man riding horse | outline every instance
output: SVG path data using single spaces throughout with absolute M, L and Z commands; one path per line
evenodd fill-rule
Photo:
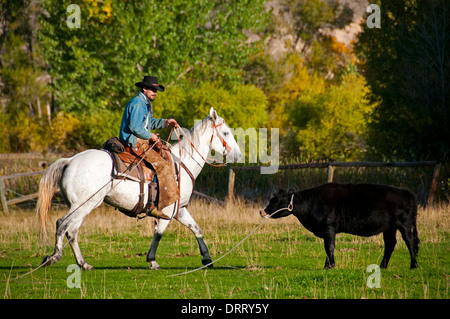
M 123 143 L 132 148 L 138 154 L 145 154 L 144 158 L 152 167 L 156 171 L 156 175 L 159 191 L 158 209 L 154 209 L 149 215 L 158 218 L 171 219 L 159 211 L 178 200 L 180 195 L 176 180 L 174 167 L 172 158 L 169 154 L 165 160 L 153 149 L 162 143 L 157 135 L 150 132 L 151 130 L 164 128 L 168 126 L 175 127 L 179 125 L 175 119 L 159 119 L 153 118 L 153 108 L 151 103 L 155 98 L 158 91 L 162 92 L 166 89 L 159 84 L 157 77 L 151 76 L 144 76 L 143 80 L 134 85 L 140 88 L 140 92 L 128 102 L 123 113 L 120 129 L 119 138 Z

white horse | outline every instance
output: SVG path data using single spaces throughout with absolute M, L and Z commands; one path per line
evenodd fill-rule
M 67 214 L 56 222 L 56 241 L 53 255 L 44 257 L 41 264 L 47 266 L 59 261 L 62 257 L 64 235 L 66 235 L 78 264 L 81 268 L 87 270 L 94 268 L 84 260 L 77 241 L 78 231 L 85 217 L 94 209 L 101 205 L 103 201 L 115 207 L 130 211 L 137 204 L 140 191 L 138 182 L 114 179 L 112 175 L 113 165 L 110 155 L 103 150 L 88 150 L 69 158 L 62 158 L 51 165 L 41 178 L 39 190 L 39 197 L 36 210 L 41 222 L 41 232 L 45 233 L 47 216 L 50 210 L 52 197 L 59 186 L 69 208 Z M 202 237 L 201 229 L 187 210 L 187 206 L 193 191 L 193 182 L 201 172 L 208 154 L 212 150 L 226 156 L 227 162 L 240 160 L 242 154 L 229 127 L 212 107 L 209 115 L 190 130 L 190 135 L 192 143 L 185 138 L 174 144 L 171 149 L 175 164 L 178 168 L 180 159 L 179 152 L 181 147 L 181 176 L 179 211 L 177 211 L 178 201 L 163 209 L 164 214 L 176 219 L 191 230 L 197 238 L 203 265 L 211 263 L 211 258 Z M 146 260 L 150 263 L 150 269 L 160 269 L 155 259 L 157 247 L 170 220 L 159 220 Z M 148 198 L 148 190 L 145 186 L 145 203 Z

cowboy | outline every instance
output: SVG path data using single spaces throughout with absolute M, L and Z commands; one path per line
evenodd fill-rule
M 151 103 L 155 98 L 158 92 L 164 92 L 165 88 L 159 84 L 157 77 L 151 76 L 144 76 L 143 80 L 135 84 L 141 91 L 129 101 L 123 113 L 119 135 L 119 139 L 139 153 L 145 152 L 145 160 L 152 165 L 152 168 L 156 171 L 159 193 L 158 210 L 152 211 L 150 215 L 159 218 L 169 218 L 165 215 L 158 211 L 178 200 L 179 196 L 179 192 L 175 176 L 175 172 L 171 155 L 167 156 L 167 161 L 162 158 L 151 146 L 155 143 L 160 143 L 158 135 L 151 133 L 151 130 L 164 128 L 168 126 L 174 127 L 179 125 L 175 119 L 157 119 L 153 118 L 153 108 Z

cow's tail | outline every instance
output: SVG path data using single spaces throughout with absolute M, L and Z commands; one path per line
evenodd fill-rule
M 71 160 L 71 158 L 62 158 L 53 163 L 46 171 L 43 175 L 41 179 L 39 184 L 39 188 L 38 199 L 36 207 L 36 215 L 38 216 L 40 224 L 40 235 L 43 240 L 46 240 L 47 234 L 46 230 L 47 218 L 51 208 L 51 201 L 55 192 L 59 189 L 59 182 L 63 174 L 64 170 Z
M 412 213 L 413 221 L 412 225 L 413 241 L 413 247 L 415 255 L 416 256 L 417 256 L 419 249 L 420 240 L 419 240 L 417 228 L 417 218 L 418 202 L 416 196 L 414 196 L 413 204 L 411 209 Z

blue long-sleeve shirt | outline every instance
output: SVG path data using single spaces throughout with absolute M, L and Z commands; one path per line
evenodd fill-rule
M 151 103 L 143 93 L 139 92 L 136 96 L 132 98 L 124 109 L 119 135 L 119 139 L 126 142 L 133 147 L 136 147 L 137 143 L 137 138 L 145 139 L 149 140 L 152 136 L 150 130 L 155 129 L 166 128 L 165 119 L 157 119 L 153 118 L 153 111 Z

